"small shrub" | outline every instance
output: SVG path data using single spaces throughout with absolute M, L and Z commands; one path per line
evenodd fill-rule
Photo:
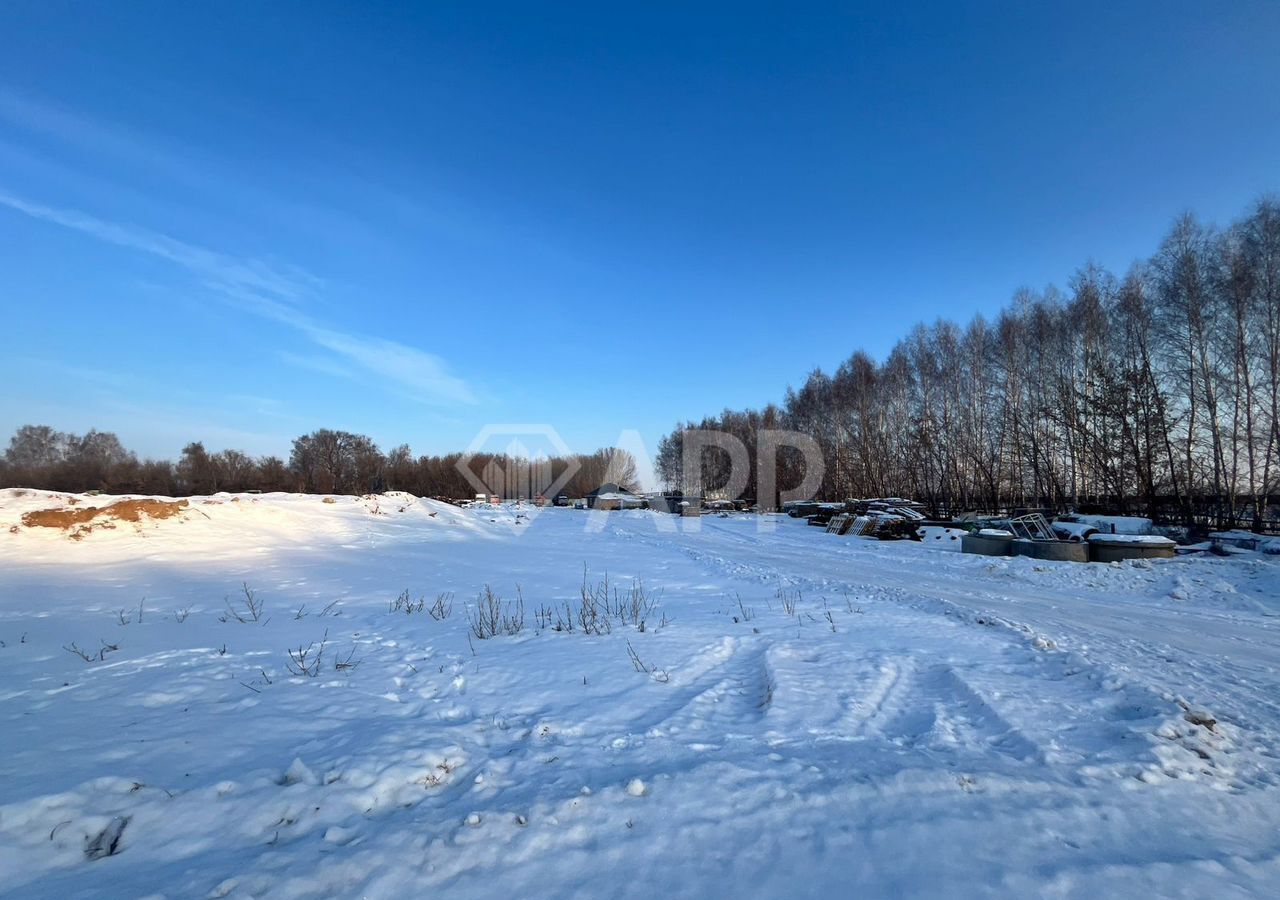
M 102 646 L 96 654 L 92 654 L 79 647 L 77 643 L 73 642 L 69 645 L 65 645 L 63 649 L 70 653 L 79 657 L 86 663 L 104 661 L 108 653 L 114 652 L 119 650 L 119 645 L 115 644 L 108 644 L 105 640 L 101 640 Z
M 453 594 L 449 592 L 443 592 L 438 594 L 434 602 L 429 607 L 423 598 L 413 600 L 407 588 L 393 601 L 389 605 L 389 612 L 401 612 L 408 614 L 427 612 L 436 621 L 447 619 L 453 612 Z
M 264 611 L 264 603 L 246 583 L 242 583 L 243 598 L 233 605 L 229 598 L 226 599 L 226 611 L 220 618 L 220 622 L 236 621 L 242 623 L 259 623 Z
M 396 599 L 389 604 L 389 612 L 402 612 L 406 614 L 420 613 L 424 611 L 426 607 L 424 598 L 420 598 L 416 601 L 412 600 L 408 589 L 405 589 Z
M 344 656 L 339 653 L 335 658 L 334 663 L 334 667 L 335 671 L 348 672 L 353 670 L 358 667 L 362 660 L 356 659 L 354 657 L 357 647 L 353 645 L 349 652 Z
M 119 625 L 127 625 L 134 621 L 134 613 L 125 609 L 120 609 L 117 613 Z M 136 621 L 140 623 L 143 621 L 145 609 L 145 597 L 140 602 L 136 615 Z
M 453 596 L 452 592 L 446 592 L 438 594 L 434 604 L 427 610 L 434 620 L 441 621 L 450 617 L 453 610 Z
M 585 634 L 598 635 L 609 634 L 612 630 L 612 610 L 610 602 L 610 585 L 607 573 L 602 581 L 594 585 L 588 585 L 587 572 L 584 566 L 583 581 L 580 590 L 580 599 L 576 616 L 578 628 Z
M 577 631 L 592 635 L 610 634 L 614 624 L 633 627 L 642 633 L 648 629 L 653 618 L 659 611 L 658 595 L 650 594 L 639 577 L 624 591 L 611 584 L 607 572 L 602 580 L 592 584 L 585 566 L 576 609 L 569 603 L 555 609 L 540 605 L 537 615 L 541 627 L 548 627 L 553 616 L 556 620 L 552 630 L 571 633 Z M 666 625 L 666 619 L 664 614 L 658 623 L 658 628 Z
M 522 595 L 518 588 L 516 601 L 503 601 L 487 584 L 478 597 L 474 608 L 468 607 L 467 614 L 471 634 L 478 639 L 483 640 L 502 635 L 512 636 L 519 633 L 524 628 L 524 604 Z
M 631 662 L 636 671 L 644 673 L 660 683 L 666 683 L 670 681 L 670 676 L 668 672 L 657 667 L 648 665 L 642 660 L 629 641 L 627 641 L 627 645 L 628 655 Z
M 554 610 L 550 607 L 541 603 L 535 612 L 535 619 L 539 629 L 545 629 L 550 628 L 553 617 L 556 615 Z
M 623 624 L 628 624 L 644 633 L 648 621 L 658 608 L 658 597 L 649 595 L 645 588 L 641 579 L 637 577 L 627 591 L 620 595 L 615 591 L 615 595 L 617 615 Z
M 293 674 L 300 676 L 315 677 L 319 674 L 327 642 L 327 629 L 319 644 L 313 643 L 293 649 L 288 650 L 289 660 L 285 667 Z
M 795 616 L 798 604 L 801 599 L 801 594 L 799 590 L 789 591 L 780 585 L 775 595 L 780 602 L 784 613 L 788 616 Z
M 260 669 L 261 678 L 249 682 L 243 681 L 239 682 L 242 686 L 256 693 L 262 693 L 258 686 L 268 686 L 274 683 L 270 676 L 266 673 L 265 669 Z

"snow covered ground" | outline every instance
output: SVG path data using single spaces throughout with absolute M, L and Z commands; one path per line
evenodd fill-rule
M 25 512 L 107 506 L 114 498 L 2 491 L 0 503 L 0 893 L 11 897 L 1028 896 L 1276 896 L 1280 883 L 1280 558 L 1256 554 L 1096 566 L 982 557 L 825 534 L 784 517 L 677 518 L 645 512 L 466 510 L 408 497 L 214 496 L 132 522 L 91 516 L 67 528 L 21 524 Z M 581 605 L 585 584 L 647 607 L 641 632 L 624 610 L 602 635 L 555 629 Z M 523 598 L 523 630 L 480 641 L 468 628 L 486 584 L 510 618 Z

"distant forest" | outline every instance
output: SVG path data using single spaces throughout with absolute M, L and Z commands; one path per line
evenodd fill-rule
M 831 374 L 815 369 L 798 389 L 788 389 L 783 404 L 731 411 L 681 425 L 661 441 L 655 463 L 659 477 L 676 490 L 684 486 L 681 462 L 683 429 L 710 429 L 732 433 L 744 442 L 755 466 L 756 433 L 763 428 L 795 429 L 815 437 L 827 462 L 820 496 L 826 499 L 899 495 L 920 499 L 935 510 L 1092 507 L 1153 515 L 1172 520 L 1261 525 L 1280 481 L 1280 201 L 1265 197 L 1230 227 L 1215 230 L 1188 213 L 1175 221 L 1153 256 L 1119 277 L 1089 263 L 1071 278 L 1067 292 L 1020 290 L 993 322 L 979 316 L 964 326 L 948 321 L 916 325 L 881 362 L 857 351 Z M 724 484 L 727 456 L 714 448 L 702 456 L 703 485 Z M 778 485 L 797 484 L 801 478 L 794 456 L 785 461 Z
M 113 433 L 92 430 L 83 436 L 60 432 L 47 425 L 28 425 L 17 429 L 0 460 L 0 487 L 19 487 L 81 492 L 86 490 L 179 496 L 258 490 L 335 494 L 360 494 L 398 489 L 422 496 L 462 499 L 475 496 L 478 490 L 457 467 L 463 453 L 415 457 L 407 444 L 383 453 L 370 437 L 339 430 L 321 429 L 294 439 L 288 462 L 276 456 L 252 457 L 238 450 L 207 451 L 202 442 L 188 443 L 177 462 L 136 458 Z M 590 454 L 534 459 L 486 453 L 475 454 L 467 461 L 471 471 L 496 493 L 509 498 L 533 498 L 576 463 L 575 471 L 560 492 L 579 498 L 609 480 L 631 490 L 638 486 L 635 459 L 625 451 L 604 447 Z

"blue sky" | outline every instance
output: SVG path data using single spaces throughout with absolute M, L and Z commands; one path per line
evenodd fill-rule
M 1222 223 L 1280 184 L 1280 3 L 838 4 L 544 4 L 214 3 L 210 4 L 10 2 L 0 6 L 0 405 L 0 434 L 27 422 L 113 430 L 141 454 L 174 456 L 187 439 L 285 456 L 291 437 L 320 426 L 347 428 L 430 453 L 464 448 L 484 423 L 549 422 L 576 449 L 592 449 L 636 428 L 650 445 L 678 419 L 779 399 L 815 365 L 832 368 L 859 346 L 880 357 L 915 321 L 996 312 L 1020 285 L 1062 284 L 1089 258 L 1120 271 L 1153 249 L 1173 216 L 1187 208 Z

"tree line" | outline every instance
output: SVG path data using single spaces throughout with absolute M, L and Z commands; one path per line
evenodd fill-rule
M 288 460 L 272 455 L 256 457 L 232 448 L 210 453 L 202 442 L 187 443 L 177 461 L 140 459 L 111 432 L 91 430 L 83 436 L 59 431 L 47 425 L 25 425 L 16 430 L 0 460 L 0 487 L 20 487 L 79 492 L 90 490 L 170 496 L 206 495 L 219 492 L 280 491 L 332 494 L 355 494 L 399 490 L 422 496 L 463 499 L 481 492 L 458 467 L 464 453 L 415 456 L 406 443 L 384 453 L 370 437 L 341 430 L 320 429 L 294 439 Z M 465 463 L 486 488 L 506 498 L 532 498 L 554 486 L 555 480 L 573 469 L 560 492 L 579 498 L 609 480 L 629 489 L 637 489 L 636 463 L 628 452 L 615 448 L 602 448 L 592 453 L 536 458 L 488 453 L 471 454 Z
M 1227 228 L 1213 228 L 1187 213 L 1175 221 L 1153 255 L 1118 276 L 1089 263 L 1074 274 L 1066 291 L 1021 289 L 993 321 L 978 315 L 964 326 L 945 320 L 915 326 L 880 362 L 859 349 L 831 373 L 816 369 L 778 405 L 731 411 L 680 425 L 659 443 L 656 472 L 673 489 L 682 489 L 682 431 L 692 428 L 726 431 L 741 438 L 754 459 L 757 431 L 767 428 L 795 429 L 816 438 L 826 463 L 820 498 L 912 496 L 937 511 L 1000 510 L 1022 507 L 1095 508 L 1181 520 L 1261 526 L 1280 481 L 1280 200 L 1265 197 Z M 724 483 L 726 455 L 709 448 L 701 461 L 704 484 Z M 784 454 L 779 482 L 783 488 L 800 480 L 798 456 Z

